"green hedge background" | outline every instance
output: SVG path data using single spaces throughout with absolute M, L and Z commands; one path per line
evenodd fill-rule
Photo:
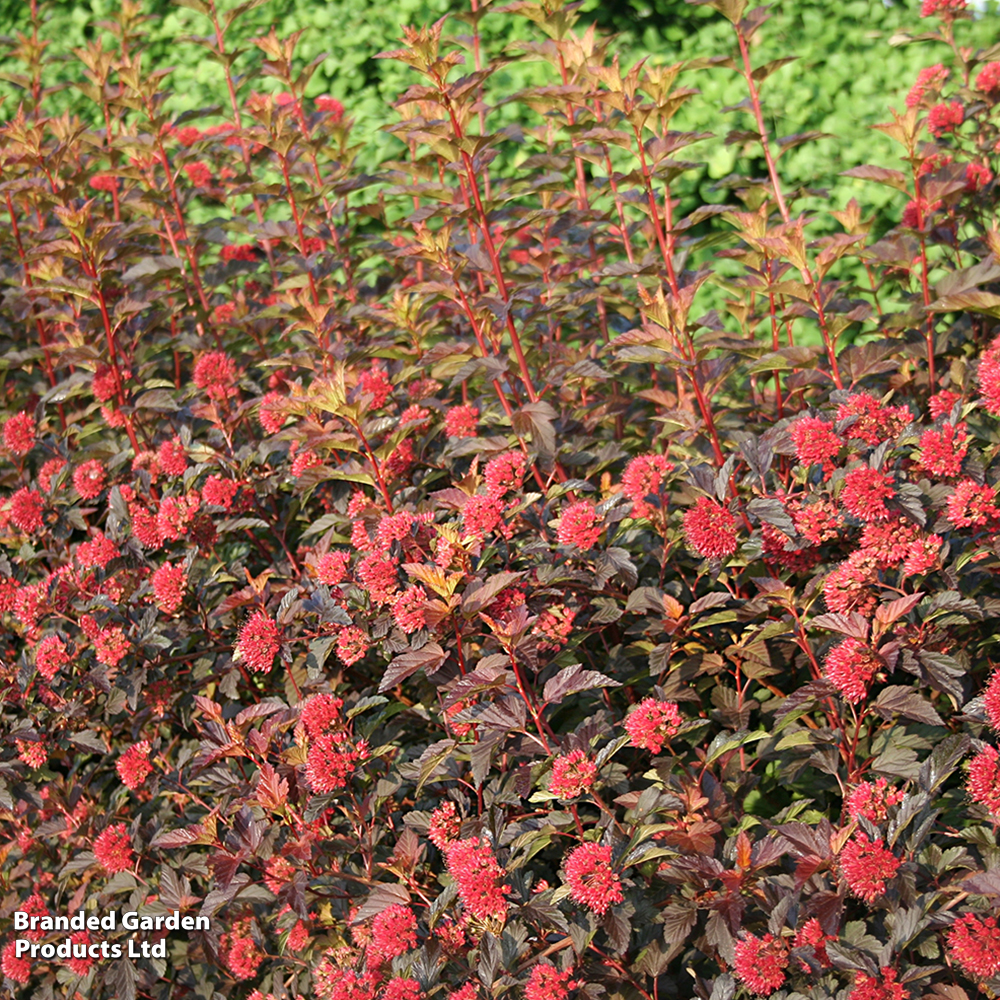
M 887 107 L 901 107 L 919 69 L 939 61 L 948 64 L 951 53 L 944 45 L 900 44 L 902 33 L 920 33 L 919 0 L 781 0 L 771 5 L 772 18 L 755 39 L 754 65 L 793 54 L 798 59 L 774 73 L 763 86 L 765 109 L 776 136 L 815 130 L 836 136 L 791 149 L 779 162 L 787 182 L 819 184 L 831 190 L 839 206 L 861 191 L 863 182 L 838 177 L 840 172 L 862 163 L 893 165 L 899 154 L 889 139 L 868 127 L 888 118 Z M 274 26 L 280 36 L 303 30 L 297 52 L 303 64 L 324 53 L 306 95 L 333 94 L 356 121 L 355 137 L 365 147 L 359 162 L 370 170 L 400 147 L 381 128 L 396 119 L 388 107 L 414 79 L 399 62 L 375 58 L 380 51 L 393 47 L 403 24 L 422 24 L 469 9 L 464 0 L 265 0 L 242 13 L 231 29 L 230 44 L 244 51 L 234 64 L 246 87 L 261 90 L 277 89 L 276 83 L 255 73 L 261 54 L 248 40 Z M 730 25 L 708 6 L 693 6 L 681 0 L 586 0 L 579 6 L 580 28 L 594 22 L 603 33 L 617 34 L 623 66 L 645 56 L 664 64 L 730 52 L 732 40 Z M 193 37 L 211 30 L 206 17 L 172 0 L 143 0 L 141 7 L 148 15 L 151 63 L 173 66 L 168 107 L 179 112 L 228 104 L 222 72 Z M 735 72 L 715 69 L 692 73 L 687 85 L 702 90 L 677 116 L 677 128 L 716 133 L 698 148 L 706 166 L 685 176 L 686 193 L 708 202 L 724 200 L 713 186 L 737 169 L 753 168 L 740 146 L 724 143 L 729 130 L 751 127 L 746 111 L 719 111 L 745 99 L 743 85 Z M 102 34 L 101 22 L 117 8 L 118 0 L 74 0 L 45 4 L 44 36 L 51 54 L 66 55 Z M 74 86 L 80 63 L 70 59 L 52 66 L 47 84 L 64 88 L 53 96 L 51 106 L 91 118 L 95 109 Z M 485 44 L 496 53 L 529 34 L 527 20 L 504 13 L 501 1 L 480 21 Z M 996 0 L 985 0 L 975 19 L 956 23 L 959 43 L 977 48 L 996 44 Z M 543 66 L 521 59 L 507 66 L 493 84 L 492 93 L 508 93 L 546 78 Z M 31 28 L 28 0 L 0 0 L 0 26 L 9 45 L 17 31 Z M 6 59 L 0 65 L 0 113 L 9 116 L 17 108 L 18 88 L 7 81 L 18 68 Z M 864 184 L 866 206 L 893 198 L 892 191 Z M 459 20 L 451 20 L 448 31 L 469 30 Z

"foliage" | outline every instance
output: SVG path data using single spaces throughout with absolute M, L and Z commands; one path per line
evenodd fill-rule
M 405 152 L 374 175 L 360 170 L 352 122 L 334 96 L 314 94 L 294 36 L 255 38 L 256 71 L 279 89 L 239 96 L 225 23 L 211 0 L 190 0 L 231 85 L 220 125 L 201 129 L 169 112 L 163 74 L 150 71 L 138 7 L 124 3 L 103 42 L 79 51 L 100 128 L 46 112 L 45 51 L 31 32 L 20 45 L 25 101 L 0 131 L 3 416 L 0 517 L 4 760 L 0 764 L 5 914 L 119 910 L 210 916 L 211 929 L 168 936 L 168 958 L 29 960 L 5 943 L 0 963 L 11 996 L 438 998 L 739 996 L 963 999 L 999 991 L 1000 674 L 995 670 L 1000 384 L 1000 240 L 995 215 L 1000 59 L 957 43 L 963 0 L 928 0 L 914 39 L 947 53 L 877 129 L 896 145 L 904 168 L 871 162 L 849 172 L 890 192 L 888 217 L 822 204 L 783 180 L 785 141 L 771 132 L 759 85 L 780 66 L 757 61 L 768 12 L 739 0 L 710 0 L 733 39 L 712 64 L 618 67 L 606 39 L 577 27 L 572 5 L 519 3 L 503 13 L 547 80 L 512 95 L 483 47 L 467 68 L 441 25 L 409 30 L 393 58 L 413 74 L 388 129 Z M 674 127 L 713 73 L 742 77 L 758 173 L 729 178 L 724 203 L 684 212 L 675 190 L 700 169 L 698 134 Z

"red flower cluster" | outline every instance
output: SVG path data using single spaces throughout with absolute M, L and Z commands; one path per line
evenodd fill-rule
M 979 979 L 985 979 L 1000 973 L 1000 929 L 996 916 L 987 916 L 984 920 L 971 912 L 959 917 L 947 934 L 948 946 L 953 959 L 971 974 Z
M 907 107 L 915 107 L 920 104 L 924 96 L 928 90 L 939 91 L 949 76 L 949 71 L 940 63 L 920 70 L 916 82 L 907 95 L 906 102 Z
M 3 440 L 4 446 L 11 454 L 22 456 L 28 454 L 35 445 L 36 423 L 34 417 L 25 411 L 14 415 L 6 421 L 3 427 Z
M 1000 754 L 994 746 L 986 746 L 975 755 L 969 765 L 969 773 L 966 787 L 971 798 L 987 808 L 992 815 L 1000 819 Z
M 857 832 L 842 849 L 838 858 L 839 868 L 852 894 L 868 902 L 872 902 L 885 892 L 887 882 L 893 878 L 902 861 L 883 845 L 882 839 L 870 840 L 864 832 Z
M 134 862 L 130 836 L 124 822 L 108 827 L 95 839 L 93 848 L 96 859 L 105 869 L 110 874 L 130 869 Z
M 989 96 L 993 96 L 1000 92 L 1000 62 L 993 61 L 986 64 L 979 72 L 976 77 L 975 84 L 976 89 Z
M 269 671 L 280 648 L 282 633 L 280 626 L 261 609 L 254 611 L 244 623 L 240 631 L 237 642 L 234 648 L 235 658 L 245 663 L 252 672 L 264 672 Z
M 923 0 L 920 13 L 922 17 L 937 15 L 947 18 L 952 17 L 956 12 L 964 11 L 967 7 L 967 0 Z
M 904 790 L 891 788 L 884 777 L 878 777 L 875 782 L 863 781 L 845 798 L 845 807 L 851 819 L 856 820 L 861 816 L 875 824 L 884 823 L 888 816 L 888 809 L 902 801 L 905 795 Z
M 187 576 L 183 566 L 163 563 L 152 575 L 150 580 L 157 606 L 164 614 L 173 614 L 181 608 L 187 583 Z
M 370 953 L 378 963 L 386 962 L 396 956 L 403 954 L 417 945 L 417 925 L 415 916 L 409 907 L 399 904 L 394 904 L 381 911 L 373 920 L 371 929 L 372 939 Z
M 964 119 L 964 109 L 961 103 L 957 101 L 938 103 L 932 107 L 928 113 L 927 120 L 928 128 L 934 136 L 939 137 L 944 134 L 955 131 L 962 123 Z
M 757 995 L 768 996 L 781 987 L 785 980 L 785 971 L 789 960 L 786 945 L 768 932 L 762 939 L 748 932 L 744 937 L 735 943 L 735 972 L 738 978 Z
M 549 789 L 552 793 L 562 799 L 567 800 L 575 798 L 592 785 L 597 775 L 597 768 L 594 762 L 590 761 L 582 750 L 576 749 L 567 754 L 556 757 L 552 765 Z
M 910 994 L 897 979 L 897 973 L 895 969 L 884 967 L 881 971 L 881 980 L 877 977 L 870 976 L 861 970 L 857 973 L 855 984 L 848 996 L 848 1000 L 908 1000 Z
M 662 493 L 667 474 L 676 468 L 664 455 L 654 454 L 645 454 L 632 459 L 626 467 L 622 476 L 622 492 L 633 502 L 632 513 L 634 517 L 652 519 L 658 512 L 666 508 L 666 501 Z M 648 501 L 651 497 L 659 502 L 656 507 Z
M 843 444 L 842 440 L 834 431 L 833 424 L 817 417 L 805 416 L 799 418 L 790 425 L 789 429 L 800 463 L 807 466 L 818 464 L 822 465 L 825 472 L 830 473 L 834 467 L 833 459 L 837 457 Z
M 551 964 L 539 962 L 532 969 L 524 989 L 525 1000 L 566 1000 L 570 993 L 578 984 L 572 980 L 572 969 L 560 971 Z
M 591 501 L 583 500 L 571 505 L 563 512 L 558 529 L 558 540 L 560 545 L 574 546 L 583 551 L 591 549 L 596 543 L 603 530 L 603 523 Z
M 345 787 L 348 779 L 355 769 L 362 755 L 345 732 L 323 733 L 311 739 L 308 750 L 305 771 L 306 776 L 313 791 L 323 794 L 335 791 Z
M 844 508 L 852 515 L 866 522 L 887 520 L 892 516 L 884 501 L 896 496 L 891 475 L 872 468 L 863 467 L 853 469 L 845 475 L 839 499 Z
M 448 845 L 460 838 L 462 822 L 454 802 L 450 800 L 446 800 L 431 813 L 429 824 L 429 838 L 433 844 L 443 851 Z
M 737 549 L 736 519 L 728 509 L 712 498 L 702 496 L 684 516 L 684 529 L 687 540 L 692 549 L 705 558 L 722 558 L 733 554 Z
M 586 842 L 575 848 L 567 857 L 564 865 L 566 882 L 573 900 L 584 905 L 599 915 L 603 915 L 611 905 L 622 902 L 624 898 L 620 878 L 611 865 L 611 846 L 590 842 Z
M 677 732 L 683 720 L 676 703 L 660 701 L 654 698 L 647 698 L 638 704 L 627 717 L 624 724 L 632 745 L 641 749 L 646 749 L 658 754 L 663 745 Z
M 481 920 L 506 920 L 507 902 L 503 895 L 510 892 L 511 886 L 503 881 L 505 873 L 494 856 L 488 844 L 481 842 L 477 836 L 469 839 L 454 841 L 444 847 L 447 868 L 458 886 L 458 893 L 464 908 L 473 916 Z
M 862 701 L 873 677 L 882 664 L 881 659 L 868 645 L 854 638 L 847 638 L 829 651 L 824 662 L 826 675 L 842 694 L 846 701 L 856 704 Z
M 123 783 L 127 788 L 134 790 L 140 787 L 148 776 L 153 771 L 153 767 L 148 758 L 151 747 L 149 741 L 144 740 L 130 747 L 118 760 L 116 764 L 116 769 Z

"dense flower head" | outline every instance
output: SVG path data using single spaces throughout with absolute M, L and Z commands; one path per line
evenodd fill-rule
M 201 160 L 185 165 L 184 169 L 189 179 L 194 186 L 199 187 L 207 186 L 211 183 L 213 176 L 211 169 Z
M 443 850 L 451 843 L 460 839 L 462 821 L 457 810 L 456 804 L 451 800 L 446 800 L 431 813 L 429 824 L 429 838 L 434 845 Z
M 315 100 L 315 107 L 317 111 L 330 115 L 333 122 L 338 123 L 341 121 L 344 113 L 344 106 L 339 100 L 332 96 L 328 95 L 320 95 Z
M 89 186 L 95 190 L 111 193 L 118 191 L 120 187 L 120 178 L 115 175 L 107 173 L 94 173 L 89 180 Z
M 836 538 L 841 534 L 844 524 L 844 518 L 834 502 L 824 497 L 820 497 L 808 503 L 797 499 L 790 500 L 786 507 L 792 518 L 796 531 L 812 544 L 817 545 Z
M 117 625 L 109 625 L 97 629 L 90 637 L 93 641 L 96 658 L 100 663 L 113 668 L 128 654 L 130 646 L 122 627 Z
M 889 968 L 883 968 L 880 972 L 881 978 L 871 976 L 861 970 L 857 972 L 854 986 L 848 996 L 848 1000 L 908 1000 L 910 994 L 901 983 L 897 982 L 897 973 L 895 969 Z
M 992 171 L 987 164 L 973 161 L 967 164 L 965 170 L 965 192 L 972 194 L 982 190 L 992 182 L 994 176 Z
M 244 663 L 252 672 L 264 672 L 269 671 L 280 648 L 282 635 L 281 627 L 263 610 L 259 609 L 252 612 L 241 628 L 234 650 L 237 658 Z
M 560 971 L 555 966 L 548 963 L 539 962 L 533 966 L 524 990 L 525 1000 L 566 1000 L 571 990 L 575 988 L 577 984 L 572 979 L 572 969 Z
M 133 854 L 130 837 L 124 821 L 112 826 L 107 827 L 95 840 L 93 846 L 94 854 L 98 862 L 111 874 L 130 869 L 133 863 Z
M 40 492 L 22 486 L 11 496 L 9 513 L 10 521 L 18 528 L 27 533 L 33 533 L 42 528 L 43 524 L 42 512 L 43 502 Z
M 15 743 L 17 747 L 19 759 L 30 767 L 35 768 L 41 767 L 48 761 L 48 750 L 46 741 L 43 737 L 37 740 L 26 740 L 16 739 Z
M 59 473 L 68 463 L 60 456 L 48 460 L 43 464 L 38 473 L 38 484 L 47 492 L 51 492 L 53 479 L 57 477 Z
M 384 406 L 392 390 L 392 386 L 384 369 L 377 361 L 372 367 L 362 373 L 358 380 L 358 388 L 361 393 L 371 396 L 371 407 L 378 410 Z
M 1000 415 L 1000 337 L 994 339 L 981 356 L 978 371 L 978 379 L 985 408 L 988 412 L 994 415 Z
M 20 456 L 26 455 L 34 447 L 36 430 L 36 423 L 34 418 L 30 413 L 20 412 L 9 418 L 3 425 L 3 443 L 7 451 Z
M 619 903 L 624 899 L 620 877 L 614 870 L 611 863 L 611 846 L 587 841 L 572 850 L 566 859 L 564 867 L 566 880 L 572 899 L 592 910 L 599 915 L 603 915 L 611 905 Z
M 706 558 L 722 558 L 733 554 L 737 547 L 736 519 L 729 509 L 710 497 L 702 496 L 685 514 L 683 522 L 686 539 L 691 548 L 700 555 Z
M 964 479 L 958 483 L 946 503 L 946 513 L 949 520 L 958 528 L 967 528 L 972 526 L 983 527 L 1000 518 L 1000 507 L 996 503 L 996 489 L 988 484 L 979 484 L 971 479 Z
M 995 747 L 988 745 L 978 752 L 969 764 L 969 771 L 966 788 L 971 798 L 985 807 L 996 817 L 1000 818 L 1000 754 Z
M 425 603 L 427 599 L 427 593 L 423 586 L 415 585 L 404 590 L 394 601 L 392 607 L 393 618 L 397 625 L 408 635 L 425 626 Z
M 373 919 L 371 928 L 372 938 L 371 951 L 381 960 L 386 961 L 417 946 L 417 921 L 410 907 L 400 904 L 393 904 L 380 912 Z
M 212 474 L 207 478 L 202 489 L 202 499 L 204 503 L 221 507 L 228 511 L 231 507 L 234 498 L 239 489 L 239 485 L 236 481 Z
M 843 432 L 845 437 L 864 441 L 867 445 L 875 445 L 884 440 L 895 437 L 910 423 L 911 415 L 906 405 L 894 406 L 887 406 L 868 393 L 855 393 L 849 395 L 845 401 L 839 405 L 836 414 L 837 422 L 851 420 L 850 424 Z
M 445 432 L 449 437 L 462 438 L 471 438 L 476 437 L 480 412 L 477 407 L 470 405 L 459 405 L 450 408 L 446 411 L 444 424 Z
M 931 418 L 936 420 L 950 415 L 956 403 L 960 402 L 962 398 L 960 394 L 949 390 L 942 390 L 932 395 L 928 403 L 928 408 Z
M 979 979 L 989 978 L 1000 973 L 1000 927 L 996 916 L 991 915 L 983 919 L 973 913 L 966 913 L 958 918 L 949 931 L 947 937 L 948 947 L 952 957 L 969 973 Z
M 277 855 L 269 859 L 265 867 L 264 878 L 264 883 L 271 892 L 278 895 L 291 880 L 295 871 L 295 865 L 287 858 Z
M 342 629 L 338 635 L 336 647 L 336 654 L 339 660 L 347 666 L 351 666 L 363 658 L 368 649 L 368 638 L 362 630 L 355 626 L 347 626 Z
M 845 798 L 845 807 L 851 819 L 856 820 L 862 817 L 875 824 L 884 823 L 888 816 L 888 809 L 902 801 L 905 794 L 903 790 L 890 787 L 886 778 L 880 777 L 873 782 L 863 781 Z
M 153 766 L 148 759 L 151 746 L 149 741 L 145 740 L 131 746 L 125 753 L 121 755 L 116 763 L 116 769 L 123 783 L 127 787 L 132 790 L 139 788 L 145 781 L 146 777 L 153 771 Z
M 162 442 L 157 450 L 157 459 L 160 467 L 165 474 L 172 476 L 182 476 L 188 466 L 186 449 L 180 438 L 175 436 Z
M 326 793 L 336 791 L 346 786 L 347 780 L 354 771 L 361 757 L 357 748 L 344 732 L 322 733 L 310 740 L 305 771 L 310 786 L 315 793 Z
M 365 587 L 374 603 L 380 605 L 387 604 L 393 601 L 398 591 L 398 562 L 393 558 L 386 558 L 376 552 L 372 552 L 359 563 L 356 569 L 357 578 Z
M 419 1000 L 423 995 L 419 984 L 415 979 L 397 976 L 389 980 L 382 989 L 379 1000 Z
M 531 634 L 538 637 L 537 650 L 542 651 L 551 651 L 556 652 L 566 644 L 571 634 L 577 611 L 568 608 L 562 604 L 555 604 L 543 610 L 532 627 Z
M 658 754 L 664 744 L 677 732 L 682 719 L 677 705 L 673 702 L 661 701 L 655 698 L 646 698 L 632 709 L 627 717 L 624 724 L 632 746 Z
M 488 493 L 493 498 L 500 498 L 508 492 L 521 490 L 526 467 L 525 456 L 520 452 L 509 452 L 490 459 L 485 468 L 483 474 Z
M 986 64 L 978 73 L 975 80 L 975 86 L 980 92 L 991 96 L 1000 92 L 1000 62 L 993 61 Z
M 592 785 L 597 775 L 597 768 L 594 762 L 588 759 L 583 750 L 575 749 L 568 754 L 557 756 L 553 762 L 549 786 L 550 792 L 562 799 L 568 800 L 576 797 Z
M 929 218 L 942 207 L 942 202 L 938 200 L 928 200 L 922 196 L 909 201 L 902 212 L 901 223 L 904 227 L 923 231 Z
M 838 859 L 839 869 L 852 894 L 871 903 L 885 892 L 887 882 L 893 878 L 902 862 L 883 843 L 882 839 L 870 840 L 864 832 L 857 832 L 842 849 Z
M 931 535 L 911 541 L 901 568 L 901 576 L 906 577 L 926 574 L 938 565 L 939 553 L 943 544 L 943 539 L 937 535 Z
M 928 112 L 927 121 L 928 127 L 932 134 L 938 137 L 949 132 L 955 131 L 962 123 L 964 119 L 964 109 L 959 100 L 935 104 Z
M 65 644 L 59 636 L 47 636 L 41 640 L 35 648 L 35 664 L 38 671 L 46 681 L 51 682 L 60 668 L 69 662 L 69 657 Z
M 94 499 L 100 494 L 104 487 L 106 480 L 106 472 L 103 464 L 95 459 L 83 463 L 73 472 L 73 485 L 83 499 Z
M 314 737 L 320 736 L 341 721 L 342 699 L 330 693 L 321 693 L 312 696 L 301 705 L 300 712 L 300 718 L 309 736 Z
M 906 102 L 907 107 L 917 107 L 928 90 L 939 91 L 949 75 L 949 70 L 941 63 L 920 70 L 915 83 L 907 95 Z
M 630 461 L 622 475 L 622 492 L 633 502 L 632 513 L 634 517 L 653 518 L 658 508 L 650 504 L 647 497 L 660 497 L 666 475 L 676 467 L 664 455 L 651 453 L 637 456 Z
M 603 530 L 603 521 L 590 501 L 582 500 L 571 505 L 565 509 L 560 520 L 558 530 L 558 540 L 560 545 L 574 546 L 585 552 L 594 546 Z
M 939 479 L 952 479 L 960 475 L 962 463 L 968 451 L 970 440 L 965 422 L 954 425 L 947 423 L 939 430 L 931 428 L 924 431 L 919 442 L 919 452 L 915 457 L 917 470 Z
M 476 837 L 453 841 L 444 847 L 447 868 L 458 886 L 458 894 L 466 911 L 476 918 L 483 920 L 489 919 L 506 920 L 507 902 L 503 895 L 511 891 L 510 885 L 504 882 L 505 872 L 496 859 L 489 845 Z
M 829 967 L 830 961 L 826 949 L 826 941 L 836 940 L 836 935 L 826 935 L 818 918 L 812 916 L 797 932 L 793 942 L 794 948 L 802 948 L 811 947 L 816 960 L 824 967 Z M 804 971 L 808 971 L 808 965 L 803 963 Z
M 346 551 L 336 550 L 324 553 L 316 558 L 315 565 L 316 578 L 322 583 L 333 586 L 340 583 L 345 579 L 349 562 L 349 555 Z
M 11 940 L 4 946 L 0 963 L 4 975 L 16 982 L 24 984 L 30 980 L 32 968 L 30 959 L 24 954 L 17 956 L 15 940 Z
M 735 943 L 735 962 L 734 966 L 736 975 L 750 990 L 759 995 L 768 996 L 781 987 L 785 980 L 785 970 L 788 964 L 788 953 L 784 943 L 769 933 L 758 939 L 753 933 L 748 933 Z
M 482 540 L 493 531 L 502 526 L 503 512 L 503 502 L 498 495 L 488 494 L 477 494 L 468 498 L 462 509 L 462 520 L 465 536 L 476 539 Z
M 257 419 L 263 429 L 269 434 L 275 434 L 282 429 L 288 417 L 287 408 L 287 398 L 283 393 L 276 391 L 270 391 L 261 398 L 257 410 Z
M 843 443 L 842 439 L 836 434 L 832 423 L 817 417 L 803 416 L 794 421 L 789 428 L 799 462 L 807 467 L 816 464 L 822 465 L 825 471 L 830 472 L 834 467 L 833 461 L 838 455 Z
M 81 542 L 76 551 L 76 558 L 79 565 L 84 568 L 91 568 L 96 567 L 105 568 L 110 561 L 120 555 L 119 546 L 98 530 L 91 539 L 85 542 Z
M 920 13 L 922 17 L 926 17 L 936 15 L 944 17 L 952 17 L 956 12 L 964 11 L 967 7 L 967 0 L 923 0 Z
M 192 377 L 195 386 L 205 391 L 211 399 L 222 400 L 234 395 L 237 372 L 235 361 L 225 351 L 212 351 L 200 356 L 195 364 Z M 223 248 L 224 253 L 227 248 Z
M 851 469 L 845 476 L 839 500 L 847 512 L 865 522 L 888 520 L 892 516 L 884 501 L 896 496 L 892 475 L 879 470 L 866 467 Z
M 907 518 L 900 516 L 895 516 L 889 520 L 880 522 L 871 522 L 864 525 L 860 542 L 860 550 L 870 557 L 881 570 L 897 565 L 907 557 L 911 542 L 919 538 L 921 534 L 919 527 Z
M 315 995 L 322 1000 L 374 1000 L 378 978 L 370 973 L 360 974 L 349 968 L 343 968 L 338 964 L 329 963 L 325 959 L 313 972 Z
M 222 936 L 220 952 L 228 969 L 236 980 L 246 980 L 254 977 L 260 964 L 265 956 L 250 934 L 239 934 L 235 932 Z
M 237 261 L 255 262 L 257 259 L 256 247 L 252 244 L 227 244 L 222 246 L 220 253 L 221 259 L 226 262 Z M 196 384 L 200 387 L 206 387 L 196 379 Z M 213 352 L 221 355 L 225 358 L 224 352 Z M 203 357 L 209 357 L 208 354 Z
M 881 659 L 868 645 L 850 636 L 832 648 L 827 654 L 824 665 L 827 678 L 837 687 L 846 701 L 856 704 L 864 699 L 869 685 L 876 672 L 883 664 Z
M 996 668 L 993 673 L 983 693 L 983 699 L 986 715 L 990 725 L 995 731 L 1000 732 L 1000 668 Z
M 185 590 L 187 583 L 187 575 L 183 565 L 172 565 L 168 563 L 164 563 L 155 570 L 150 579 L 156 605 L 164 614 L 174 614 L 183 604 Z

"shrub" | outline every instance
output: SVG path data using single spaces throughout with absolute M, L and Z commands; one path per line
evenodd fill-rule
M 998 990 L 995 913 L 1000 896 L 996 571 L 1000 239 L 993 218 L 997 137 L 993 55 L 954 42 L 964 3 L 929 4 L 922 39 L 947 50 L 950 75 L 878 128 L 901 147 L 904 169 L 868 164 L 849 173 L 894 191 L 904 221 L 866 219 L 856 201 L 817 224 L 799 212 L 803 192 L 782 185 L 777 140 L 767 129 L 751 47 L 768 18 L 741 0 L 712 0 L 735 36 L 721 62 L 740 71 L 766 176 L 732 177 L 729 203 L 679 216 L 673 186 L 692 166 L 698 135 L 673 128 L 693 66 L 620 68 L 600 38 L 575 30 L 573 6 L 520 4 L 498 17 L 526 17 L 540 33 L 527 51 L 552 69 L 552 81 L 513 96 L 491 90 L 496 62 L 481 48 L 465 77 L 440 25 L 407 31 L 394 57 L 416 73 L 389 128 L 406 149 L 376 176 L 358 171 L 351 123 L 333 96 L 311 101 L 293 38 L 258 37 L 259 69 L 282 87 L 276 98 L 238 90 L 217 125 L 169 117 L 131 5 L 115 21 L 118 46 L 81 51 L 104 127 L 46 114 L 40 88 L 1 129 L 4 400 L 0 581 L 6 751 L 1 786 L 7 914 L 118 910 L 209 916 L 212 927 L 168 938 L 168 958 L 28 960 L 6 942 L 1 965 L 11 995 L 355 998 L 637 996 L 963 997 Z M 517 99 L 532 127 L 489 130 L 499 101 Z M 41 79 L 42 52 L 26 50 L 25 88 Z M 230 74 L 224 20 L 208 46 Z M 503 178 L 490 168 L 499 155 L 518 168 Z

